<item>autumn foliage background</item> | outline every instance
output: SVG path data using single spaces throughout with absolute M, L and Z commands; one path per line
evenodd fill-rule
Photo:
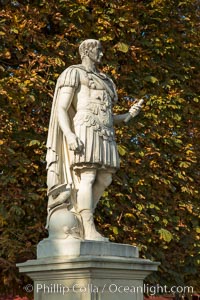
M 116 129 L 117 140 L 122 161 L 120 170 L 116 175 L 110 188 L 104 194 L 103 198 L 96 211 L 96 220 L 99 230 L 113 242 L 126 243 L 139 246 L 140 256 L 162 262 L 158 272 L 149 277 L 148 282 L 170 285 L 192 285 L 197 292 L 199 290 L 200 270 L 199 178 L 200 174 L 199 161 L 200 154 L 199 139 L 200 45 L 199 27 L 200 17 L 199 13 L 200 5 L 198 0 L 145 0 L 116 0 L 111 2 L 100 0 L 31 0 L 0 0 L 0 157 L 0 186 L 1 190 L 0 207 L 0 274 L 0 292 L 11 294 L 24 293 L 23 287 L 30 279 L 20 276 L 14 264 L 35 258 L 37 242 L 48 235 L 44 229 L 46 218 L 46 192 L 45 147 L 53 93 L 58 76 L 68 66 L 79 63 L 78 47 L 80 42 L 87 38 L 101 39 L 104 50 L 103 64 L 99 67 L 112 77 L 118 87 L 119 101 L 113 112 L 118 113 L 127 111 L 135 97 L 145 97 L 145 104 L 141 114 L 128 124 Z

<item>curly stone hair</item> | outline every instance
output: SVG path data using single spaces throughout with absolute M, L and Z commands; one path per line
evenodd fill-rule
M 86 51 L 90 51 L 88 50 L 95 48 L 100 42 L 98 40 L 92 39 L 89 39 L 85 40 L 80 44 L 79 49 L 79 53 L 81 57 L 82 60 L 85 55 L 86 57 Z

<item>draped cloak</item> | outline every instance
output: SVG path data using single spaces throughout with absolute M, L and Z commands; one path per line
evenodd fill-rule
M 47 153 L 46 157 L 47 165 L 47 180 L 48 192 L 53 188 L 64 184 L 75 185 L 74 169 L 82 168 L 84 166 L 100 168 L 109 168 L 115 171 L 119 166 L 119 159 L 114 135 L 114 131 L 111 117 L 112 109 L 112 104 L 117 100 L 117 96 L 114 84 L 110 78 L 103 74 L 98 75 L 95 73 L 89 72 L 81 65 L 75 65 L 66 69 L 59 77 L 56 86 L 52 106 L 47 142 Z M 94 92 L 96 88 L 95 84 L 101 86 L 102 96 L 92 100 L 93 104 L 90 104 L 91 100 L 89 98 L 87 105 L 89 108 L 78 110 L 71 104 L 68 110 L 68 114 L 70 121 L 71 129 L 80 139 L 83 142 L 85 150 L 81 155 L 69 150 L 66 137 L 64 135 L 59 125 L 57 111 L 60 92 L 62 87 L 72 87 L 77 89 L 81 83 L 80 80 L 80 72 L 85 73 L 84 76 L 89 77 L 89 87 Z M 105 121 L 100 122 L 99 115 L 101 113 Z M 97 89 L 97 96 L 99 91 Z M 109 116 L 108 122 L 106 120 Z

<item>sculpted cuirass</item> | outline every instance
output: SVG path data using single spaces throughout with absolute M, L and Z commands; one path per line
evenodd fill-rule
M 76 93 L 77 111 L 76 115 L 74 119 L 74 128 L 81 125 L 89 127 L 93 127 L 93 130 L 98 131 L 99 135 L 104 137 L 106 139 L 114 139 L 113 121 L 112 110 L 112 105 L 113 99 L 111 98 L 112 94 L 111 95 L 112 90 L 110 90 L 109 83 L 112 84 L 105 78 L 99 78 L 94 74 L 89 73 L 89 74 L 84 71 L 82 71 L 80 75 L 80 79 L 81 83 L 80 87 Z

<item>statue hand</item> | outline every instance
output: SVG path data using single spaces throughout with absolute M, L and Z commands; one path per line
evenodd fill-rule
M 75 152 L 81 152 L 83 150 L 84 146 L 82 141 L 74 134 L 73 134 L 69 136 L 68 135 L 67 139 L 69 147 L 69 149 Z
M 125 124 L 126 123 L 132 118 L 138 115 L 142 107 L 142 105 L 144 101 L 143 99 L 140 100 L 130 108 L 126 118 L 124 120 Z
M 133 117 L 134 117 L 138 115 L 140 111 L 142 106 L 141 107 L 141 103 L 137 102 L 139 103 L 134 104 L 129 110 L 129 112 L 132 118 Z

